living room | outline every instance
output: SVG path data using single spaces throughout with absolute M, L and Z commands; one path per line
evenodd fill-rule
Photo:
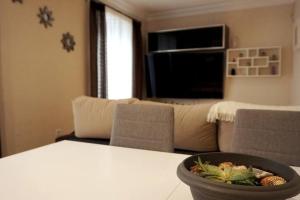
M 186 1 L 156 0 L 94 0 L 0 0 L 0 109 L 1 157 L 8 158 L 47 145 L 57 145 L 59 140 L 68 140 L 85 141 L 109 145 L 113 124 L 114 110 L 117 104 L 160 106 L 172 107 L 174 114 L 173 136 L 175 152 L 191 154 L 216 151 L 228 152 L 233 138 L 234 120 L 239 109 L 267 110 L 288 112 L 293 114 L 300 110 L 300 66 L 300 37 L 300 0 L 190 0 Z M 215 89 L 218 93 L 178 93 L 182 85 L 177 86 L 180 79 L 176 76 L 172 84 L 162 85 L 172 76 L 168 71 L 161 80 L 151 75 L 152 63 L 174 63 L 181 51 L 183 56 L 182 60 L 200 63 L 202 53 L 222 52 L 222 57 L 218 73 L 222 75 Z M 221 45 L 202 46 L 178 48 L 172 44 L 173 39 L 184 40 L 190 36 L 195 44 L 199 40 L 207 41 L 210 35 L 203 32 L 215 27 L 221 28 Z M 287 124 L 295 128 L 299 117 L 288 115 L 288 122 L 280 120 L 277 125 L 282 128 Z M 290 146 L 297 145 L 300 129 L 294 128 L 295 136 L 289 138 Z M 194 29 L 200 37 L 193 35 L 176 38 L 179 32 L 187 32 Z M 109 24 L 108 18 L 114 19 L 120 17 L 120 24 Z M 155 60 L 155 56 L 161 54 L 168 55 L 167 59 Z M 187 56 L 189 52 L 200 52 L 196 58 Z M 127 38 L 125 43 L 117 43 L 119 36 Z M 255 114 L 249 117 L 253 123 L 259 117 Z M 111 69 L 109 65 L 124 66 L 124 70 L 119 68 Z M 260 128 L 264 128 L 269 122 L 264 120 Z M 300 156 L 296 154 L 295 163 L 299 161 Z M 15 199 L 4 195 L 3 199 Z M 153 44 L 157 45 L 156 49 L 150 49 Z M 264 65 L 268 65 L 268 70 L 262 69 Z M 201 76 L 213 77 L 208 73 Z M 138 199 L 142 196 L 133 197 L 128 199 Z M 191 70 L 190 78 L 196 71 Z M 103 125 L 98 120 L 104 120 Z M 273 121 L 269 124 L 275 127 Z M 127 99 L 118 101 L 113 99 Z M 109 83 L 115 81 L 115 85 Z M 157 67 L 156 72 L 161 68 Z

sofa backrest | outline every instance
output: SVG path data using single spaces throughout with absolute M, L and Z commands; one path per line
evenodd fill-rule
M 121 103 L 124 104 L 144 104 L 172 106 L 174 109 L 175 122 L 174 127 L 174 138 L 175 148 L 179 149 L 202 152 L 213 151 L 218 151 L 216 129 L 216 125 L 212 123 L 207 123 L 206 118 L 209 110 L 213 103 L 214 102 L 209 102 L 191 105 L 186 105 L 168 104 L 149 101 L 141 101 L 137 99 L 117 100 L 111 100 L 87 97 L 79 97 L 73 101 L 74 126 L 76 136 L 82 138 L 110 138 L 113 118 L 113 111 L 116 105 Z
M 113 112 L 117 104 L 129 104 L 139 100 L 134 98 L 129 99 L 113 100 L 81 96 L 72 101 L 74 124 L 74 128 L 76 137 L 83 138 L 96 138 L 109 139 L 112 127 Z

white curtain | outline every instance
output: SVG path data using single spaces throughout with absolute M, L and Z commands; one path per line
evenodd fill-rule
M 117 99 L 128 98 L 132 97 L 133 93 L 132 89 L 133 83 L 133 50 L 132 44 L 133 24 L 131 19 L 107 7 L 106 8 L 106 58 L 107 66 L 106 70 L 107 76 L 107 99 Z

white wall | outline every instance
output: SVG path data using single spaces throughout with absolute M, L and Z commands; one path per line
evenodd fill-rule
M 87 3 L 83 0 L 74 0 L 70 1 L 54 0 L 49 1 L 43 0 L 27 0 L 22 4 L 14 3 L 10 0 L 0 0 L 0 48 L 1 66 L 0 70 L 1 100 L 1 120 L 2 146 L 3 153 L 7 155 L 19 152 L 54 142 L 56 135 L 56 129 L 60 129 L 65 133 L 70 133 L 73 129 L 73 120 L 72 115 L 71 100 L 78 96 L 87 93 L 87 69 L 88 71 L 87 52 Z M 37 16 L 39 7 L 46 5 L 53 11 L 55 20 L 52 27 L 46 29 L 40 24 Z M 68 53 L 62 49 L 62 45 L 60 41 L 63 33 L 68 31 L 74 35 L 76 41 L 75 52 Z
M 150 32 L 164 29 L 179 28 L 198 26 L 202 26 L 214 24 L 227 24 L 230 30 L 230 42 L 236 35 L 238 38 L 238 47 L 242 48 L 245 47 L 282 46 L 282 76 L 278 78 L 226 78 L 225 83 L 225 99 L 246 102 L 262 104 L 285 105 L 290 105 L 292 69 L 292 32 L 293 24 L 292 20 L 293 4 L 285 5 L 242 10 L 205 14 L 190 16 L 156 20 L 149 21 L 147 25 L 147 30 Z
M 89 20 L 88 15 L 89 1 L 83 0 L 24 0 L 22 4 L 14 3 L 10 0 L 0 0 L 0 130 L 2 141 L 2 149 L 5 156 L 37 147 L 54 142 L 56 135 L 56 130 L 61 129 L 64 134 L 68 134 L 74 129 L 71 102 L 75 98 L 81 95 L 85 95 L 89 93 Z M 137 16 L 141 21 L 145 15 L 141 11 L 121 2 L 123 0 L 102 0 L 107 3 L 131 16 Z M 53 27 L 46 29 L 40 24 L 37 16 L 39 7 L 46 6 L 53 11 L 54 19 Z M 76 43 L 75 51 L 68 53 L 62 49 L 61 38 L 63 32 L 69 32 L 74 35 Z

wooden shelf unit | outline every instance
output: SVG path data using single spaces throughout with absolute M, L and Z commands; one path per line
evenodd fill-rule
M 228 49 L 226 59 L 226 76 L 229 77 L 277 77 L 281 76 L 281 47 L 277 46 L 275 47 L 262 47 L 246 48 L 242 48 Z

